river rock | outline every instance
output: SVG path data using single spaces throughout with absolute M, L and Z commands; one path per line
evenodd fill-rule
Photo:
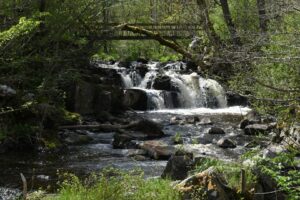
M 171 78 L 168 76 L 157 76 L 155 79 L 152 87 L 154 88 L 152 89 L 161 90 L 170 91 L 174 91 L 175 88 L 172 85 Z
M 243 119 L 240 123 L 239 125 L 240 129 L 245 129 L 246 126 L 253 124 L 257 123 L 256 122 L 248 120 L 249 119 Z
M 20 190 L 16 189 L 12 189 L 8 188 L 0 187 L 0 200 L 13 200 L 18 199 L 22 196 L 22 192 Z
M 136 68 L 138 72 L 141 77 L 145 77 L 145 74 L 149 71 L 147 65 L 139 63 L 138 64 L 136 67 Z
M 248 106 L 249 104 L 248 98 L 232 91 L 227 91 L 226 93 L 227 105 L 230 106 Z
M 137 138 L 129 134 L 127 134 L 123 131 L 120 130 L 119 132 L 114 135 L 113 143 L 112 144 L 114 148 L 119 149 L 127 149 L 136 148 L 136 144 L 131 141 Z M 146 137 L 141 138 L 143 139 Z
M 213 127 L 209 129 L 208 133 L 211 134 L 215 135 L 216 134 L 225 134 L 225 131 L 221 128 L 217 127 Z
M 236 146 L 236 145 L 231 139 L 225 138 L 220 138 L 222 139 L 218 140 L 217 145 L 222 148 L 235 148 Z
M 16 90 L 15 90 L 9 86 L 5 85 L 0 85 L 0 97 L 9 97 L 13 96 L 17 94 Z
M 297 148 L 300 144 L 300 123 L 295 123 L 294 125 L 290 127 L 286 127 L 282 129 L 280 133 L 280 137 L 288 144 Z
M 223 200 L 228 200 L 237 199 L 237 197 L 236 193 L 232 189 L 228 187 L 226 182 L 224 178 L 221 174 L 219 174 L 215 168 L 211 167 L 206 170 L 202 172 L 189 177 L 178 184 L 176 187 L 177 190 L 183 193 L 184 197 L 183 199 L 191 199 L 191 196 L 196 199 L 202 199 Z M 200 192 L 199 190 L 204 190 Z
M 186 71 L 190 71 L 194 72 L 198 70 L 198 66 L 195 62 L 189 61 L 187 61 L 186 66 Z
M 188 176 L 188 172 L 192 169 L 193 163 L 192 154 L 188 154 L 184 152 L 179 152 L 181 153 L 176 152 L 174 156 L 173 154 L 170 159 L 169 159 L 165 169 L 164 170 L 161 176 L 163 178 L 169 178 L 173 180 L 182 180 Z
M 109 91 L 112 87 L 107 90 L 102 85 L 84 81 L 79 81 L 73 85 L 75 87 L 71 87 L 66 91 L 67 95 L 66 104 L 68 110 L 73 111 L 79 113 L 83 115 L 94 114 L 98 112 L 105 111 L 111 111 L 113 99 L 112 94 L 113 92 L 115 96 L 119 92 L 115 91 Z
M 148 98 L 147 94 L 144 90 L 140 89 L 129 89 L 125 90 L 123 103 L 125 107 L 127 107 L 136 110 L 140 110 L 144 111 L 147 110 L 148 106 Z
M 252 135 L 263 134 L 267 134 L 269 130 L 269 126 L 266 124 L 250 124 L 252 125 L 247 125 L 244 130 L 244 133 L 247 135 Z
M 170 125 L 174 125 L 179 124 L 182 119 L 183 118 L 177 117 L 179 116 L 175 116 L 171 118 L 170 121 Z
M 267 158 L 274 158 L 279 155 L 283 153 L 284 152 L 288 152 L 284 146 L 282 145 L 271 145 L 266 148 L 262 150 L 262 154 L 264 159 Z
M 155 140 L 149 140 L 151 141 L 146 141 L 139 144 L 139 147 L 142 149 L 146 150 L 148 154 L 149 155 L 155 159 L 157 160 L 160 159 L 167 159 L 171 157 L 175 152 L 175 150 L 176 150 L 174 146 L 171 146 L 161 141 Z
M 274 192 L 274 188 L 278 188 L 278 186 L 274 179 L 265 173 L 260 171 L 261 170 L 257 170 L 253 171 L 255 172 L 257 179 L 256 183 L 260 189 L 260 192 L 266 194 L 262 195 L 264 200 L 272 200 L 276 199 L 280 200 L 284 200 L 288 199 L 286 194 L 283 193 L 285 192 L 278 190 L 280 191 Z
M 257 122 L 255 123 L 260 123 L 262 121 L 261 116 L 259 113 L 254 110 L 250 110 L 252 111 L 248 112 L 244 118 L 249 120 L 250 121 Z
M 49 181 L 50 180 L 50 176 L 46 175 L 37 175 L 36 178 L 41 181 Z
M 201 119 L 200 122 L 197 123 L 197 125 L 212 125 L 213 123 L 210 118 L 206 117 L 205 117 Z
M 185 118 L 185 122 L 189 124 L 194 124 L 200 121 L 200 120 L 198 116 L 190 116 L 192 117 L 187 117 Z
M 124 68 L 130 68 L 131 64 L 131 62 L 129 61 L 120 61 L 118 64 L 119 67 Z

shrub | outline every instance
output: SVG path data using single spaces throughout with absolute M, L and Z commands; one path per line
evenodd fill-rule
M 80 181 L 78 177 L 70 174 L 66 174 L 65 179 L 62 184 L 58 196 L 52 198 L 54 199 L 61 200 L 80 200 L 84 199 L 89 200 L 158 200 L 175 200 L 180 199 L 180 194 L 173 189 L 170 184 L 170 181 L 161 179 L 151 179 L 145 180 L 142 173 L 135 171 L 131 171 L 126 173 L 121 171 L 108 169 L 98 175 L 93 174 L 83 181 Z

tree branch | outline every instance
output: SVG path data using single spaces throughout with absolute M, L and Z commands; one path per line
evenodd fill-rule
M 273 86 L 269 85 L 266 84 L 259 80 L 255 78 L 250 78 L 259 84 L 270 89 L 275 90 L 281 92 L 288 92 L 293 93 L 300 92 L 300 90 L 298 89 L 289 89 L 277 88 Z
M 134 26 L 126 24 L 122 24 L 116 27 L 122 30 L 129 31 L 130 31 L 134 33 L 141 34 L 145 35 L 159 42 L 160 44 L 170 48 L 179 53 L 185 57 L 193 61 L 203 69 L 207 69 L 208 67 L 209 66 L 204 63 L 201 55 L 194 54 L 190 52 L 173 41 L 167 39 L 163 37 L 158 33 L 150 31 L 149 30 Z

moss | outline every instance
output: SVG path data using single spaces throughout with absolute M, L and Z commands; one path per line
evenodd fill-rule
M 0 141 L 4 140 L 7 136 L 5 132 L 2 130 L 0 130 Z
M 48 138 L 44 138 L 42 139 L 44 147 L 47 149 L 53 149 L 61 147 L 62 144 L 61 143 L 57 138 L 58 137 L 46 137 Z
M 72 112 L 66 111 L 68 110 L 63 109 L 63 119 L 62 123 L 65 124 L 78 124 L 82 122 L 82 119 L 80 114 Z

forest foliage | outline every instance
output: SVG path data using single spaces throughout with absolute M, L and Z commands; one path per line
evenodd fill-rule
M 299 56 L 300 52 L 299 43 L 300 25 L 299 18 L 299 2 L 295 0 L 278 0 L 274 1 L 260 0 L 243 0 L 239 1 L 227 0 L 214 1 L 210 0 L 181 1 L 177 0 L 159 1 L 145 0 L 135 1 L 83 0 L 23 1 L 2 0 L 0 4 L 0 71 L 0 83 L 8 85 L 24 93 L 43 94 L 44 98 L 38 98 L 38 101 L 47 101 L 52 104 L 63 101 L 52 97 L 54 93 L 57 98 L 59 93 L 56 82 L 76 77 L 76 73 L 88 65 L 91 58 L 106 60 L 134 60 L 140 58 L 163 61 L 184 59 L 181 55 L 154 41 L 109 41 L 97 40 L 97 27 L 102 23 L 196 23 L 201 24 L 202 30 L 193 34 L 200 38 L 196 53 L 202 56 L 209 68 L 203 74 L 214 77 L 224 83 L 226 87 L 249 97 L 260 111 L 276 114 L 287 109 L 294 109 L 299 118 L 299 84 L 300 65 Z M 175 41 L 186 49 L 193 38 Z M 14 105 L 7 106 L 17 106 L 27 102 L 22 100 Z

